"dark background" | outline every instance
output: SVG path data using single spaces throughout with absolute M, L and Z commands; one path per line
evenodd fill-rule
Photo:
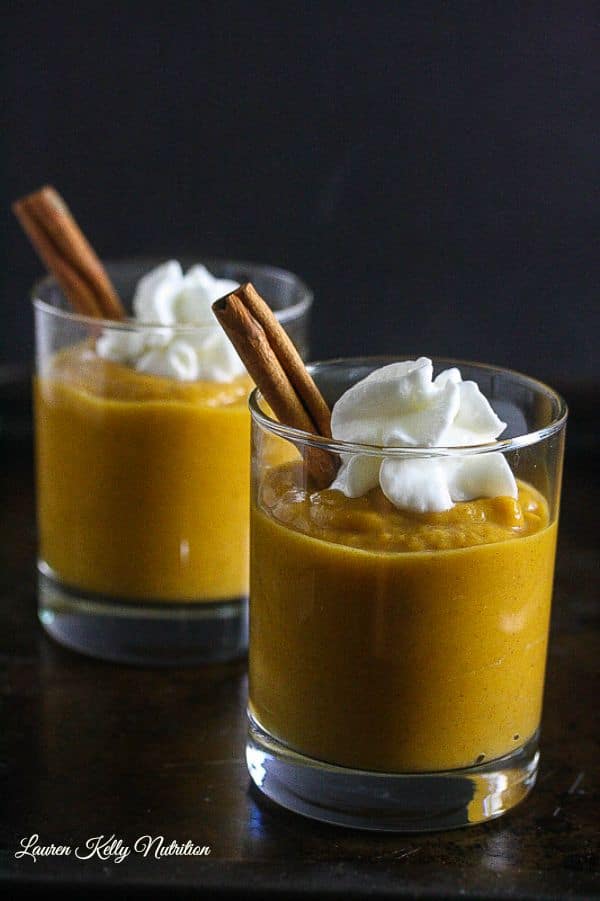
M 596 3 L 449 3 L 353 2 L 247 3 L 191 3 L 15 4 L 4 14 L 6 99 L 5 180 L 1 216 L 5 238 L 2 361 L 30 361 L 33 328 L 26 290 L 42 269 L 8 210 L 10 200 L 49 181 L 63 193 L 100 255 L 109 258 L 139 254 L 221 255 L 274 263 L 297 271 L 315 288 L 317 300 L 313 325 L 313 357 L 366 353 L 445 354 L 507 364 L 562 385 L 594 379 L 598 332 L 598 216 L 599 29 Z

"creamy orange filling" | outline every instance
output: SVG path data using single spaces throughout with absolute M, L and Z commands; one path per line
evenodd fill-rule
M 261 724 L 284 744 L 310 757 L 344 766 L 388 772 L 411 772 L 454 769 L 491 761 L 523 745 L 535 732 L 540 720 L 557 524 L 550 521 L 546 500 L 531 486 L 520 482 L 518 500 L 499 498 L 458 504 L 447 513 L 420 515 L 394 509 L 377 488 L 363 498 L 351 499 L 330 490 L 312 492 L 302 484 L 300 464 L 286 463 L 267 472 L 252 511 L 250 709 Z
M 246 399 L 252 383 L 247 376 L 228 383 L 184 383 L 141 373 L 97 357 L 89 342 L 58 353 L 45 373 L 35 383 L 39 534 L 41 556 L 61 580 L 73 587 L 117 598 L 160 600 L 205 601 L 235 598 L 248 592 L 249 416 Z

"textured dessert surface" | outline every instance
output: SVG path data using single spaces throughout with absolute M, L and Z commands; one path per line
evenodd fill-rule
M 245 406 L 252 382 L 247 375 L 237 376 L 229 382 L 200 381 L 183 382 L 168 378 L 139 372 L 123 364 L 101 358 L 95 353 L 92 340 L 68 348 L 55 354 L 44 376 L 47 397 L 53 393 L 65 392 L 69 389 L 79 392 L 88 398 L 100 398 L 105 402 L 141 402 L 164 401 L 189 403 L 213 407 L 221 407 L 234 405 Z
M 337 490 L 312 491 L 304 483 L 301 464 L 299 460 L 268 470 L 260 490 L 259 506 L 276 521 L 305 535 L 353 548 L 381 552 L 413 552 L 465 548 L 523 537 L 536 533 L 549 524 L 548 505 L 540 493 L 531 486 L 522 482 L 518 483 L 518 498 L 504 497 L 480 499 L 458 503 L 451 509 L 440 513 L 420 513 L 398 509 L 384 495 L 378 486 L 359 498 L 349 498 Z

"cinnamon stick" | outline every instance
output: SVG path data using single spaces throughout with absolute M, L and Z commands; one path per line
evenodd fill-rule
M 15 201 L 12 209 L 37 252 L 49 271 L 56 279 L 74 309 L 81 314 L 111 319 L 122 319 L 125 315 L 122 304 L 103 266 L 61 197 L 50 185 Z
M 314 432 L 314 424 L 304 408 L 292 386 L 286 372 L 273 352 L 263 328 L 252 316 L 235 292 L 213 304 L 213 309 L 218 319 L 245 365 L 250 375 L 279 419 L 286 424 L 298 429 Z
M 252 316 L 262 327 L 270 345 L 316 428 L 317 434 L 331 438 L 331 413 L 325 401 L 306 368 L 293 342 L 269 306 L 258 293 L 251 283 L 245 283 L 232 294 L 238 297 Z
M 285 344 L 277 333 L 282 328 L 275 318 L 275 327 L 261 310 L 257 315 L 267 323 L 268 333 L 248 307 L 260 308 L 264 302 L 249 283 L 213 303 L 212 309 L 263 396 L 277 417 L 284 424 L 314 434 L 330 437 L 330 415 L 327 405 L 298 354 L 282 354 L 281 360 L 274 347 L 281 349 Z M 325 487 L 333 481 L 338 467 L 338 461 L 333 455 L 321 449 L 308 447 L 305 454 L 307 468 L 319 487 Z M 309 410 L 320 410 L 322 432 L 310 414 Z M 303 402 L 295 386 L 302 382 L 309 402 Z M 250 304 L 246 304 L 249 293 L 251 297 Z

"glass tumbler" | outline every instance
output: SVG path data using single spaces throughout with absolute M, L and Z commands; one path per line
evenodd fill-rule
M 246 402 L 252 383 L 245 374 L 229 382 L 184 382 L 149 374 L 100 358 L 95 349 L 99 336 L 141 332 L 159 337 L 164 327 L 148 326 L 131 319 L 116 323 L 74 314 L 54 280 L 48 277 L 33 288 L 36 339 L 35 422 L 39 548 L 39 617 L 46 631 L 59 642 L 77 651 L 104 659 L 143 664 L 190 664 L 231 659 L 244 654 L 247 645 L 248 538 L 250 417 Z M 216 277 L 252 282 L 270 304 L 302 353 L 306 355 L 312 294 L 298 277 L 279 268 L 233 261 L 201 260 Z M 152 258 L 106 264 L 108 271 L 129 313 L 134 289 L 141 276 L 161 262 Z M 205 336 L 206 326 L 169 326 L 169 331 L 192 342 Z
M 436 370 L 459 365 L 464 379 L 474 380 L 508 426 L 505 437 L 493 444 L 456 448 L 391 448 L 322 439 L 273 421 L 258 390 L 252 393 L 251 571 L 247 763 L 251 778 L 263 793 L 290 810 L 330 823 L 375 830 L 420 831 L 457 827 L 498 817 L 525 797 L 535 782 L 539 759 L 538 744 L 552 590 L 566 415 L 565 403 L 551 388 L 521 374 L 478 364 L 434 359 Z M 516 478 L 520 496 L 463 501 L 444 513 L 412 513 L 396 509 L 377 487 L 358 499 L 311 483 L 310 467 L 315 453 L 329 455 L 337 462 L 359 455 L 371 457 L 375 466 L 387 460 L 435 460 L 447 465 L 470 456 L 502 453 Z M 349 387 L 392 359 L 363 358 L 317 363 L 309 368 L 330 406 Z

